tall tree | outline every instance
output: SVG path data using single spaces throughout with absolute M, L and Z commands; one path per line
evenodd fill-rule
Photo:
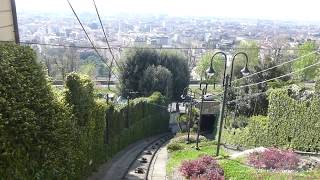
M 157 65 L 157 61 L 159 60 L 159 53 L 158 53 L 154 50 L 138 48 L 134 49 L 130 49 L 125 51 L 125 55 L 122 57 L 121 61 L 119 86 L 120 94 L 125 97 L 127 97 L 128 96 L 130 91 L 139 91 L 139 80 L 143 77 L 143 73 L 147 68 L 148 67 L 153 65 Z
M 150 66 L 144 71 L 143 76 L 140 80 L 139 84 L 139 88 L 143 94 L 145 96 L 149 96 L 155 91 L 157 91 L 164 95 L 168 96 L 166 97 L 171 97 L 172 93 L 172 75 L 170 71 L 166 68 L 160 65 L 158 66 Z
M 143 76 L 144 71 L 150 66 L 156 66 L 160 65 L 166 68 L 171 72 L 172 76 L 172 100 L 176 101 L 180 101 L 180 96 L 184 88 L 188 86 L 190 77 L 190 73 L 188 68 L 187 59 L 186 57 L 179 53 L 174 51 L 160 51 L 162 52 L 148 49 L 138 48 L 136 49 L 132 49 L 125 52 L 125 55 L 121 62 L 122 66 L 120 69 L 120 94 L 125 97 L 127 96 L 130 91 L 141 91 L 139 84 L 140 80 Z
M 299 60 L 294 62 L 292 67 L 293 71 L 296 71 L 311 65 L 319 61 L 319 55 L 315 53 L 310 55 L 307 54 L 309 54 L 317 49 L 318 49 L 318 47 L 314 41 L 308 41 L 303 44 L 299 46 L 299 50 L 298 55 L 299 57 L 304 56 Z M 319 75 L 320 71 L 320 65 L 317 65 L 300 72 L 298 75 L 298 79 L 302 81 L 306 81 L 313 80 Z
M 214 81 L 213 82 L 213 83 L 217 83 L 222 81 L 223 77 L 224 63 L 225 63 L 221 56 L 215 56 L 213 62 L 213 67 L 216 73 L 210 80 Z M 197 64 L 196 69 L 196 73 L 202 78 L 204 78 L 206 70 L 210 67 L 211 59 L 213 55 L 213 53 L 207 53 L 203 56 L 202 56 L 200 60 Z
M 171 51 L 165 50 L 167 51 L 161 51 L 160 54 L 159 65 L 161 65 L 167 68 L 172 74 L 173 85 L 172 86 L 173 91 L 172 94 L 172 100 L 176 101 L 180 101 L 181 99 L 181 95 L 183 92 L 184 88 L 188 86 L 190 81 L 190 74 L 188 64 L 188 59 L 181 53 L 177 51 Z
M 257 41 L 241 41 L 238 47 L 237 46 L 237 51 L 234 53 L 241 52 L 245 52 L 248 56 L 249 62 L 248 67 L 249 65 L 249 69 L 254 69 L 254 67 L 258 65 L 260 61 L 259 60 L 259 48 L 256 42 Z M 240 71 L 245 65 L 246 61 L 244 56 L 242 55 L 238 55 L 235 60 L 234 65 L 234 78 L 238 78 L 243 76 L 242 75 Z
M 85 63 L 87 64 L 82 64 L 80 67 L 80 72 L 83 74 L 85 74 L 88 75 L 93 81 L 96 77 L 96 65 L 93 63 Z

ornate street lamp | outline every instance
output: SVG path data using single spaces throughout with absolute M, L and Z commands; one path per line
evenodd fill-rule
M 213 76 L 215 72 L 213 66 L 213 60 L 216 55 L 220 54 L 224 56 L 225 65 L 224 66 L 223 84 L 222 84 L 224 88 L 224 92 L 221 109 L 220 108 L 219 125 L 219 129 L 217 146 L 216 155 L 217 157 L 219 154 L 219 153 L 221 142 L 220 143 L 221 139 L 222 131 L 225 106 L 226 102 L 226 98 L 228 89 L 231 85 L 231 84 L 233 73 L 234 59 L 235 61 L 236 56 L 240 55 L 240 54 L 245 56 L 246 60 L 246 62 L 245 66 L 241 71 L 242 75 L 245 76 L 249 75 L 250 73 L 249 69 L 248 68 L 248 58 L 247 54 L 243 52 L 239 52 L 234 55 L 232 59 L 231 66 L 231 71 L 230 75 L 226 73 L 227 67 L 227 55 L 223 52 L 217 52 L 212 56 L 210 66 L 206 72 L 207 72 L 207 76 Z

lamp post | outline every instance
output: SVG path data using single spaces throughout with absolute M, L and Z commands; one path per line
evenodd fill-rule
M 188 124 L 188 128 L 187 143 L 188 145 L 190 142 L 190 128 L 192 113 L 192 104 L 193 100 L 192 96 L 192 91 L 191 88 L 187 87 L 186 88 L 185 87 L 181 96 L 181 99 L 185 100 L 189 97 L 188 116 L 189 114 Z M 191 93 L 190 97 L 189 95 L 188 97 L 188 91 L 190 91 Z
M 213 61 L 215 56 L 219 54 L 223 55 L 224 57 L 225 62 L 224 67 L 223 82 L 222 84 L 224 88 L 224 92 L 222 104 L 220 111 L 219 122 L 219 129 L 217 146 L 216 155 L 217 157 L 219 154 L 219 153 L 221 142 L 221 138 L 223 126 L 224 111 L 225 109 L 226 99 L 228 88 L 229 86 L 230 88 L 233 74 L 234 59 L 235 61 L 236 56 L 240 55 L 240 54 L 245 56 L 246 60 L 246 62 L 245 66 L 241 71 L 242 75 L 245 76 L 249 75 L 250 73 L 249 69 L 248 68 L 248 58 L 247 54 L 243 52 L 239 52 L 234 55 L 232 59 L 231 66 L 231 71 L 230 75 L 226 73 L 227 67 L 227 55 L 223 52 L 217 52 L 212 56 L 210 66 L 206 72 L 208 76 L 212 76 L 216 73 L 215 72 L 213 68 Z
M 201 102 L 200 107 L 200 113 L 199 120 L 197 124 L 197 132 L 196 145 L 196 149 L 199 150 L 200 150 L 199 146 L 199 142 L 200 128 L 202 118 L 203 104 L 204 100 L 204 96 L 206 92 L 206 88 L 205 88 L 203 89 L 202 90 Z

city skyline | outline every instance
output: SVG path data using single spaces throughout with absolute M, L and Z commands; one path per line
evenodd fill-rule
M 124 0 L 113 1 L 107 0 L 96 0 L 96 2 L 102 15 L 114 15 L 119 13 L 136 14 L 163 14 L 171 16 L 210 16 L 230 18 L 268 19 L 271 20 L 286 20 L 312 22 L 320 22 L 320 14 L 317 13 L 317 8 L 320 3 L 314 0 L 297 1 L 299 0 L 290 1 L 286 0 L 282 1 L 272 0 L 266 1 L 242 0 L 244 1 L 228 0 L 220 1 L 200 0 L 194 1 L 172 0 L 134 0 L 136 1 Z M 37 0 L 32 0 L 26 1 L 20 0 L 16 0 L 17 7 L 18 11 L 29 12 L 41 12 L 72 13 L 68 5 L 66 0 L 45 1 Z M 92 0 L 70 0 L 77 12 L 90 12 L 94 13 L 94 8 Z

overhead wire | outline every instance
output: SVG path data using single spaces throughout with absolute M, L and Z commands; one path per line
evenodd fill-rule
M 292 60 L 290 60 L 285 62 L 271 67 L 257 72 L 243 77 L 232 81 L 232 83 L 239 81 L 243 79 L 246 79 L 255 75 L 260 74 L 262 73 L 270 70 L 284 65 L 290 63 L 297 61 L 303 58 L 311 55 L 318 52 L 319 51 L 313 51 L 309 53 L 301 56 Z
M 251 95 L 247 95 L 243 97 L 233 100 L 229 101 L 227 101 L 227 104 L 229 104 L 245 100 L 249 100 L 248 99 L 259 97 L 258 96 L 267 94 L 267 92 L 262 92 L 260 93 L 256 93 Z
M 319 62 L 313 64 L 300 69 L 296 71 L 292 72 L 289 73 L 284 75 L 278 76 L 277 77 L 262 81 L 255 83 L 239 86 L 233 87 L 232 88 L 236 89 L 245 88 L 243 87 L 248 87 L 261 84 L 272 81 L 278 79 L 288 76 L 298 73 L 307 69 L 315 66 L 320 64 L 320 60 Z
M 69 0 L 67 0 L 68 3 L 73 12 L 73 13 L 77 19 L 85 34 L 90 43 L 97 54 L 106 65 L 109 69 L 109 71 L 111 71 L 115 77 L 119 80 L 119 78 L 112 70 L 106 61 L 104 61 L 104 59 L 99 52 L 95 46 L 93 42 L 89 36 L 83 25 L 78 16 Z
M 278 79 L 298 73 L 307 69 L 315 66 L 320 64 L 320 60 L 319 62 L 313 64 L 305 67 L 296 71 L 290 73 L 266 80 L 259 82 L 246 85 L 239 86 L 235 87 L 231 87 L 235 89 L 245 88 L 243 87 L 248 87 L 264 83 Z M 308 56 L 317 52 L 318 51 L 314 51 L 305 55 L 290 61 L 274 66 L 258 72 L 251 75 L 252 76 L 260 73 L 265 72 L 272 69 L 283 65 L 297 60 L 303 57 L 304 57 Z M 253 95 L 248 95 L 242 98 L 239 98 L 235 100 L 229 101 L 227 102 L 228 104 L 240 101 L 241 100 L 245 100 L 250 99 L 256 97 L 256 98 L 261 95 L 264 94 L 268 93 L 266 92 L 260 92 L 262 93 L 251 94 Z M 245 77 L 249 77 L 251 76 L 247 76 Z
M 112 68 L 112 66 L 113 60 L 119 69 L 119 67 L 120 67 L 118 63 L 116 61 L 113 53 L 110 47 L 110 45 L 106 34 L 105 29 L 102 22 L 101 17 L 98 10 L 95 0 L 93 0 L 94 5 L 95 7 L 96 13 L 98 17 L 103 33 L 108 47 L 110 53 L 112 57 L 111 66 Z
M 97 7 L 95 0 L 92 0 L 95 8 L 96 13 L 98 17 L 100 24 L 101 27 L 104 35 L 105 39 L 106 42 L 110 53 L 112 57 L 112 59 L 110 63 L 110 68 L 113 68 L 113 63 L 114 61 L 116 65 L 120 70 L 120 67 L 116 60 L 115 59 L 114 55 L 110 47 L 110 46 L 105 30 L 101 19 L 100 14 Z M 110 88 L 111 72 L 111 70 L 109 70 L 108 77 L 108 88 Z

